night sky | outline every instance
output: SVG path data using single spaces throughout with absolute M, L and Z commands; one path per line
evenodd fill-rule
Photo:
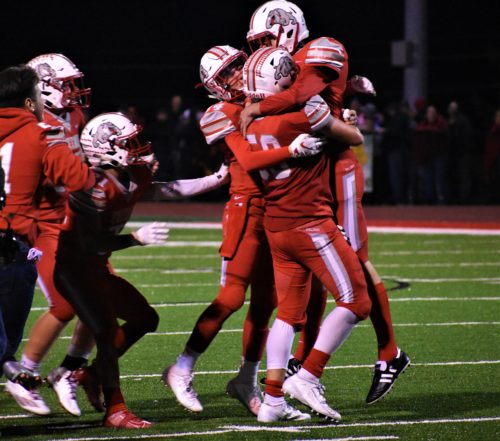
M 128 4 L 117 2 L 39 2 L 11 1 L 3 2 L 0 14 L 0 68 L 23 62 L 41 53 L 60 52 L 71 58 L 85 74 L 85 83 L 93 89 L 92 113 L 114 109 L 123 104 L 134 104 L 149 118 L 156 108 L 166 105 L 171 95 L 179 92 L 187 101 L 203 106 L 209 104 L 202 90 L 197 90 L 199 59 L 206 50 L 215 44 L 228 44 L 240 48 L 245 47 L 245 37 L 251 15 L 261 1 L 143 1 Z M 437 104 L 442 112 L 450 99 L 459 99 L 470 116 L 487 115 L 500 105 L 500 1 L 464 1 L 428 0 L 429 101 Z M 391 67 L 390 41 L 404 39 L 404 1 L 389 0 L 369 1 L 298 1 L 302 8 L 312 37 L 331 36 L 341 41 L 347 48 L 350 58 L 350 73 L 368 76 L 379 90 L 375 103 L 381 108 L 391 101 L 402 98 L 403 68 Z

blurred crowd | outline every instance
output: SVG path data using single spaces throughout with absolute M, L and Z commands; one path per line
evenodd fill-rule
M 473 122 L 458 102 L 452 101 L 442 110 L 420 98 L 413 107 L 404 101 L 390 103 L 386 108 L 380 109 L 372 102 L 363 103 L 355 97 L 349 102 L 349 107 L 357 111 L 359 125 L 364 134 L 372 135 L 373 143 L 373 192 L 365 195 L 366 202 L 381 204 L 491 204 L 500 203 L 500 108 L 490 115 L 488 124 Z M 162 181 L 183 178 L 192 178 L 207 175 L 218 169 L 224 158 L 217 147 L 207 145 L 199 128 L 199 121 L 205 109 L 197 106 L 187 106 L 182 96 L 174 94 L 167 106 L 159 108 L 151 118 L 145 119 L 134 105 L 123 106 L 120 110 L 135 122 L 143 125 L 145 138 L 150 140 L 160 165 L 155 178 Z M 205 200 L 224 200 L 225 189 L 203 196 Z

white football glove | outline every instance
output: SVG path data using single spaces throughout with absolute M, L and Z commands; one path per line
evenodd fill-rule
M 372 82 L 368 78 L 356 75 L 349 80 L 351 88 L 356 92 L 362 93 L 369 94 L 376 96 L 376 92 Z
M 325 141 L 319 138 L 314 137 L 308 134 L 301 134 L 294 139 L 288 148 L 292 158 L 296 158 L 316 155 L 324 149 L 322 147 L 325 143 Z
M 342 118 L 344 122 L 350 125 L 356 125 L 357 123 L 357 113 L 355 110 L 351 109 L 342 109 Z
M 164 222 L 154 222 L 140 228 L 136 231 L 132 233 L 133 237 L 138 241 L 140 245 L 147 245 L 156 244 L 160 245 L 165 244 L 168 237 L 169 230 Z
M 229 166 L 224 163 L 222 163 L 220 169 L 215 172 L 215 176 L 216 174 L 218 180 L 223 180 L 227 178 L 229 171 Z

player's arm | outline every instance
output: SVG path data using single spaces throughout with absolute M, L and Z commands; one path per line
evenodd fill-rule
M 74 154 L 66 143 L 61 141 L 55 142 L 49 141 L 45 152 L 42 159 L 44 175 L 55 185 L 60 185 L 65 187 L 69 192 L 90 189 L 95 183 L 95 176 L 92 170 L 78 157 Z
M 194 179 L 177 180 L 168 182 L 153 182 L 153 193 L 152 198 L 155 200 L 176 200 L 191 197 L 214 190 L 229 182 L 229 178 L 228 165 L 222 164 L 218 171 L 211 175 Z
M 363 141 L 363 136 L 353 121 L 355 121 L 355 115 L 351 115 L 350 111 L 347 108 L 345 112 L 347 118 L 352 120 L 349 124 L 333 117 L 328 106 L 320 96 L 315 96 L 310 99 L 302 109 L 311 127 L 312 131 L 323 135 L 331 139 L 350 145 L 360 145 Z
M 271 167 L 281 163 L 291 158 L 310 156 L 321 153 L 323 142 L 319 139 L 307 134 L 302 134 L 296 137 L 294 141 L 288 146 L 268 150 L 252 151 L 250 143 L 238 132 L 236 131 L 228 135 L 225 139 L 227 145 L 234 154 L 238 162 L 246 172 L 250 172 Z
M 319 94 L 333 81 L 338 77 L 338 73 L 331 69 L 321 66 L 305 66 L 299 74 L 296 80 L 289 89 L 268 97 L 258 103 L 254 103 L 246 107 L 241 113 L 240 118 L 241 129 L 244 134 L 248 126 L 255 117 L 262 115 L 272 115 L 285 113 L 291 110 L 295 107 L 303 104 L 312 97 Z
M 103 253 L 112 252 L 128 248 L 133 246 L 158 245 L 164 244 L 168 238 L 169 229 L 166 227 L 166 223 L 160 222 L 154 222 L 144 226 L 129 234 L 121 234 L 117 235 L 110 233 L 106 233 L 93 235 L 87 238 L 87 250 L 93 253 Z

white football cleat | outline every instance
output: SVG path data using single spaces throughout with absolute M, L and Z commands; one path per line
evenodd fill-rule
M 193 372 L 184 373 L 177 370 L 175 364 L 168 367 L 163 371 L 162 380 L 166 386 L 168 386 L 173 392 L 178 402 L 187 409 L 193 412 L 200 412 L 204 409 L 197 397 L 197 394 L 192 385 L 193 377 Z
M 11 395 L 20 407 L 34 414 L 41 415 L 47 415 L 52 413 L 36 389 L 29 390 L 20 385 L 8 380 L 5 386 L 5 392 Z
M 274 406 L 263 402 L 261 406 L 257 417 L 257 421 L 262 422 L 294 421 L 301 421 L 308 420 L 312 417 L 308 414 L 300 411 L 289 404 L 285 402 L 281 404 Z
M 66 411 L 75 416 L 80 416 L 81 412 L 76 397 L 76 393 L 78 384 L 73 375 L 73 372 L 61 366 L 52 370 L 47 377 L 47 382 L 53 389 L 58 397 L 59 402 Z
M 341 415 L 329 406 L 323 394 L 324 390 L 324 386 L 319 382 L 312 382 L 300 378 L 298 374 L 295 374 L 284 381 L 282 388 L 284 393 L 306 405 L 317 414 L 335 422 L 341 422 Z
M 239 382 L 237 377 L 229 381 L 226 388 L 226 392 L 230 397 L 238 399 L 253 415 L 257 416 L 259 412 L 263 400 L 262 393 L 258 385 L 247 384 L 245 383 Z

